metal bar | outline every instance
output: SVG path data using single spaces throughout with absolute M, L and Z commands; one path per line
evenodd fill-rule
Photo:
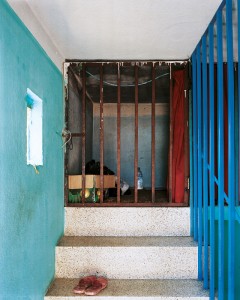
M 213 24 L 210 24 L 208 33 L 209 35 L 209 100 L 210 104 L 209 107 L 210 112 L 209 113 L 209 153 L 210 157 L 209 162 L 209 171 L 210 179 L 209 177 L 210 199 L 210 250 L 210 300 L 215 300 L 215 174 L 215 120 L 215 114 L 214 91 L 214 37 Z
M 224 125 L 223 102 L 223 46 L 222 23 L 222 10 L 217 11 L 217 87 L 218 103 L 217 107 L 218 119 L 218 156 L 218 201 L 219 211 L 218 234 L 218 300 L 224 300 L 224 237 Z
M 218 11 L 222 10 L 224 7 L 226 3 L 226 0 L 222 0 L 220 5 L 217 10 Z M 217 16 L 217 12 L 212 19 L 209 24 L 209 26 L 214 24 L 216 22 Z M 207 33 L 207 30 L 206 31 Z
M 239 205 L 239 108 L 238 89 L 238 76 L 237 63 L 234 63 L 234 98 L 235 114 L 235 118 L 234 116 L 235 122 L 235 204 L 236 206 Z
M 82 140 L 81 138 L 82 144 L 82 202 L 84 205 L 85 201 L 85 186 L 86 182 L 85 173 L 85 167 L 86 161 L 85 163 L 86 143 L 86 66 L 83 62 L 82 67 L 82 111 L 81 115 L 82 123 L 81 121 L 82 131 Z
M 120 65 L 118 62 L 117 67 L 118 67 L 118 71 L 117 84 L 118 82 L 117 97 L 118 100 L 117 105 L 117 202 L 120 203 L 120 185 L 121 167 L 121 86 L 120 69 Z
M 69 93 L 68 89 L 69 85 L 69 74 L 68 72 L 69 64 L 64 63 L 64 72 L 63 70 L 64 76 L 64 94 L 65 98 L 64 100 L 65 108 L 64 106 L 65 116 L 65 122 L 64 126 L 66 130 L 68 130 L 69 114 L 68 112 L 69 108 Z M 64 153 L 64 200 L 65 206 L 68 206 L 68 191 L 69 193 L 68 184 L 68 155 L 69 155 L 67 147 L 66 146 Z
M 155 88 L 156 90 L 155 78 L 156 76 L 155 65 L 153 62 L 152 67 L 152 115 L 151 119 L 152 123 L 151 125 L 152 127 L 151 132 L 152 136 L 151 141 L 151 162 L 152 168 L 151 168 L 152 192 L 152 202 L 155 202 L 155 109 L 156 95 Z
M 235 146 L 235 128 L 234 97 L 234 77 L 233 54 L 233 36 L 232 7 L 232 0 L 226 0 L 226 20 L 227 42 L 227 64 L 228 104 L 228 185 L 229 207 L 228 234 L 228 300 L 235 300 L 235 235 Z
M 138 66 L 139 65 L 135 64 L 135 145 L 134 150 L 135 148 L 134 161 L 134 200 L 136 204 L 138 201 Z
M 172 194 L 172 168 L 173 162 L 172 158 L 173 146 L 173 127 L 172 129 L 173 119 L 172 107 L 173 103 L 173 85 L 172 72 L 173 72 L 172 68 L 172 64 L 170 64 L 170 96 L 169 103 L 170 115 L 169 134 L 169 171 L 168 182 L 169 200 L 170 203 L 173 203 Z
M 202 158 L 201 160 L 202 152 L 202 90 L 201 57 L 201 45 L 199 44 L 197 48 L 197 98 L 198 128 L 197 133 L 198 145 L 198 149 L 197 153 L 198 157 L 198 192 L 197 196 L 198 208 L 198 279 L 201 280 L 203 279 L 203 274 L 202 265 L 203 267 L 202 258 L 203 235 L 203 210 L 202 187 Z
M 198 167 L 197 160 L 198 160 L 197 155 L 197 123 L 198 125 L 197 119 L 198 115 L 197 114 L 197 73 L 196 56 L 196 52 L 194 52 L 192 56 L 192 79 L 193 85 L 192 83 L 193 97 L 193 167 L 194 171 L 193 176 L 193 207 L 194 227 L 194 240 L 197 241 L 198 239 L 198 215 L 197 194 L 197 188 L 198 190 L 197 181 L 197 173 L 198 175 L 197 168 Z
M 101 64 L 116 65 L 116 63 L 120 63 L 123 66 L 132 66 L 136 63 L 137 63 L 141 66 L 142 65 L 146 65 L 151 66 L 153 62 L 156 64 L 165 66 L 170 64 L 171 63 L 182 65 L 187 64 L 189 60 L 188 59 L 172 60 L 161 60 L 157 59 L 147 60 L 130 60 L 132 61 L 126 60 L 120 60 L 122 61 L 116 60 L 88 60 L 70 59 L 66 59 L 65 62 L 72 63 L 86 63 L 86 66 L 96 66 L 97 64 Z
M 234 119 L 235 117 L 235 204 L 236 206 L 239 205 L 239 108 L 238 89 L 238 76 L 237 63 L 234 63 L 234 88 L 235 86 L 234 93 L 234 97 L 235 115 Z
M 240 147 L 240 62 L 239 64 L 240 60 L 240 3 L 238 0 L 237 9 L 237 14 L 238 32 L 238 42 L 237 40 L 238 46 L 238 65 L 237 63 L 238 68 L 237 72 L 238 84 L 237 83 L 238 89 L 237 87 L 238 97 L 237 99 L 238 103 L 238 138 L 237 136 L 238 142 L 238 154 L 237 152 L 238 160 L 238 171 L 237 169 L 238 176 L 238 180 L 237 184 L 238 188 L 238 193 L 236 199 L 237 200 L 236 204 L 239 205 L 240 201 L 240 173 L 239 175 L 240 169 L 240 151 L 239 153 Z
M 208 289 L 209 285 L 208 270 L 208 258 L 209 260 L 208 253 L 208 214 L 208 175 L 208 103 L 207 78 L 208 80 L 207 71 L 207 38 L 205 33 L 202 38 L 202 85 L 203 107 L 203 116 L 202 120 L 203 124 L 203 192 L 204 222 L 203 226 L 204 230 L 204 268 L 203 272 L 204 284 L 203 284 L 205 289 Z
M 71 133 L 71 137 L 74 138 L 80 137 L 81 138 L 86 134 L 84 133 Z
M 131 203 L 127 203 L 123 202 L 119 203 L 115 202 L 105 202 L 105 201 L 102 203 L 85 203 L 84 205 L 80 203 L 69 203 L 68 206 L 73 207 L 116 207 L 187 207 L 189 206 L 185 203 L 167 203 L 159 202 L 151 203 L 153 202 L 137 203 L 133 202 Z
M 237 87 L 238 97 L 237 99 L 238 103 L 238 151 L 240 150 L 240 63 L 239 65 L 240 59 L 240 3 L 238 0 L 237 6 L 237 10 L 238 36 L 238 42 L 237 40 L 238 48 L 238 67 L 237 72 L 238 76 L 238 84 L 237 82 L 238 89 Z M 240 157 L 239 155 L 240 153 L 238 152 L 238 174 L 238 193 L 236 199 L 237 200 L 236 204 L 239 205 L 240 201 Z
M 100 203 L 103 203 L 104 176 L 104 125 L 103 106 L 103 64 L 100 64 L 99 69 L 100 67 Z

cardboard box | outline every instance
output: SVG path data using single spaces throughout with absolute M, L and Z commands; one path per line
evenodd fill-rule
M 69 175 L 68 178 L 68 185 L 69 189 L 82 189 L 82 175 Z M 100 188 L 100 175 L 85 175 L 85 187 L 87 188 L 91 188 L 95 187 L 96 188 Z M 107 188 L 114 188 L 115 186 L 115 175 L 104 175 L 104 189 Z

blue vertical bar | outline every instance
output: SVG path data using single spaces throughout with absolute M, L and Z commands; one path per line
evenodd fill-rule
M 209 117 L 209 147 L 210 163 L 209 161 L 210 169 L 210 177 L 209 179 L 210 195 L 210 250 L 210 300 L 215 300 L 215 177 L 215 119 L 214 88 L 214 37 L 213 24 L 210 24 L 208 34 L 209 32 L 209 103 L 210 101 L 209 110 L 210 110 Z
M 240 110 L 240 62 L 239 64 L 240 60 L 240 1 L 238 1 L 237 4 L 237 14 L 238 32 L 238 129 L 238 139 L 239 143 L 238 148 L 240 148 Z M 238 194 L 236 198 L 237 202 L 238 206 L 239 205 L 240 199 L 240 175 L 238 174 L 238 184 L 237 182 L 238 188 Z M 240 168 L 240 153 L 238 153 L 238 172 L 239 174 Z
M 197 241 L 198 239 L 198 217 L 197 196 L 197 81 L 196 60 L 196 53 L 194 52 L 192 56 L 192 69 L 193 95 L 193 146 L 193 167 L 194 171 L 193 176 L 193 205 L 194 209 L 193 213 L 194 223 L 194 240 Z
M 235 161 L 235 205 L 238 205 L 239 185 L 239 111 L 238 92 L 238 73 L 237 68 L 235 62 L 234 64 L 234 96 L 235 116 Z
M 238 90 L 238 123 L 238 135 L 239 133 L 238 140 L 239 145 L 238 147 L 240 150 L 240 63 L 239 65 L 240 59 L 240 1 L 238 0 L 237 3 L 237 14 L 238 32 Z M 238 155 L 238 194 L 236 198 L 237 199 L 237 203 L 239 206 L 240 198 L 240 181 L 239 183 L 240 177 L 240 173 L 239 175 L 240 167 L 240 161 L 239 152 Z
M 197 127 L 198 131 L 197 135 L 198 143 L 198 169 L 197 171 L 198 175 L 197 179 L 198 183 L 198 187 L 197 191 L 198 191 L 197 197 L 198 207 L 198 279 L 201 280 L 203 279 L 202 262 L 202 257 L 203 235 L 203 214 L 202 183 L 202 76 L 201 71 L 202 67 L 201 60 L 201 49 L 200 42 L 197 48 L 197 101 L 198 125 Z
M 218 300 L 224 300 L 224 138 L 223 115 L 223 47 L 222 24 L 222 10 L 217 11 L 217 81 L 218 103 L 218 107 L 217 111 L 218 115 L 218 168 L 218 203 L 219 211 L 218 234 Z
M 194 213 L 193 194 L 193 145 L 192 140 L 193 142 L 192 136 L 193 138 L 192 117 L 192 94 L 191 92 L 189 99 L 189 145 L 190 163 L 190 204 L 190 234 L 193 238 L 194 234 Z
M 235 150 L 234 145 L 235 137 L 234 124 L 235 126 L 234 113 L 234 80 L 233 57 L 233 45 L 232 12 L 232 0 L 226 0 L 226 14 L 227 48 L 227 54 L 228 94 L 228 185 L 229 207 L 228 230 L 228 270 L 228 300 L 234 300 L 235 273 L 235 269 L 234 267 L 235 261 L 234 257 L 235 247 Z
M 204 265 L 203 276 L 204 282 L 203 284 L 205 289 L 208 289 L 208 235 L 209 237 L 208 230 L 208 103 L 207 96 L 208 98 L 207 85 L 207 45 L 206 47 L 207 39 L 206 34 L 204 34 L 202 38 L 202 94 L 203 112 L 202 116 L 203 126 L 203 208 L 204 212 L 203 216 L 204 216 L 203 222 L 204 252 L 204 258 L 203 263 L 204 261 L 203 267 Z

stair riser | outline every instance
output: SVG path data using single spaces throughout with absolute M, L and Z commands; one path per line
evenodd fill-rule
M 161 248 L 157 247 L 57 247 L 56 252 L 56 277 L 61 278 L 77 278 L 83 275 L 90 274 L 100 274 L 112 279 L 197 279 L 197 247 L 165 247 Z
M 133 207 L 129 208 L 124 207 L 122 208 L 73 208 L 69 207 L 65 209 L 65 235 L 70 236 L 189 236 L 190 232 L 190 210 L 188 207 L 180 208 L 156 208 L 158 207 L 146 208 L 142 207 L 136 208 Z
M 147 296 L 148 297 L 140 296 L 136 297 L 120 296 L 108 296 L 108 297 L 97 295 L 99 296 L 91 296 L 91 300 L 107 300 L 117 300 L 121 299 L 124 300 L 209 300 L 209 297 L 193 297 L 189 296 L 183 297 L 169 297 L 153 296 L 155 297 Z M 71 297 L 57 296 L 50 297 L 52 296 L 48 296 L 43 299 L 48 300 L 73 300 L 71 299 L 78 300 L 86 300 L 86 296 L 75 296 Z

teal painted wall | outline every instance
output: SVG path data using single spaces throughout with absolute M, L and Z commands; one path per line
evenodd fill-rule
M 62 141 L 59 135 L 63 125 L 62 75 L 40 46 L 5 1 L 1 0 L 0 5 L 0 130 L 0 229 L 0 300 L 6 300 L 31 299 L 38 300 L 42 299 L 49 284 L 54 275 L 54 267 L 55 261 L 54 249 L 58 240 L 63 233 L 64 218 L 63 195 L 63 164 Z M 25 97 L 27 87 L 43 99 L 43 152 L 44 166 L 39 168 L 40 174 L 36 174 L 32 166 L 26 166 L 26 106 Z

